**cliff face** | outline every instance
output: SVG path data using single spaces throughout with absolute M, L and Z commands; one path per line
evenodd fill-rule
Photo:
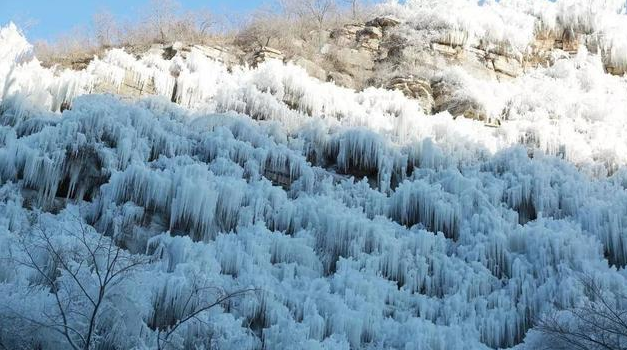
M 247 52 L 235 46 L 218 46 L 187 44 L 157 45 L 145 52 L 136 53 L 142 62 L 158 56 L 176 66 L 178 60 L 185 60 L 190 54 L 202 56 L 230 68 L 246 65 L 254 67 L 267 60 L 277 60 L 291 63 L 304 68 L 311 77 L 360 91 L 371 86 L 402 91 L 406 96 L 418 100 L 424 112 L 429 114 L 447 111 L 454 115 L 483 121 L 496 127 L 506 115 L 492 111 L 480 101 L 467 97 L 460 99 L 455 95 L 466 94 L 459 82 L 447 81 L 448 72 L 456 69 L 473 81 L 495 83 L 513 81 L 540 68 L 553 66 L 557 61 L 573 58 L 580 51 L 600 57 L 605 73 L 620 76 L 626 73 L 623 51 L 626 45 L 618 34 L 624 25 L 617 8 L 607 4 L 587 9 L 584 5 L 570 6 L 565 2 L 528 4 L 514 1 L 479 6 L 463 1 L 446 1 L 430 7 L 417 0 L 404 5 L 390 3 L 379 8 L 380 15 L 366 22 L 347 24 L 340 28 L 314 34 L 317 50 L 290 50 L 291 55 L 270 47 Z M 135 97 L 157 94 L 155 78 L 137 79 L 137 71 L 127 64 L 122 82 L 97 84 L 92 91 L 118 93 L 124 96 Z M 178 72 L 175 66 L 164 79 L 176 81 Z M 179 102 L 174 91 L 171 101 Z M 483 18 L 473 22 L 472 16 Z M 302 42 L 293 45 L 313 45 Z

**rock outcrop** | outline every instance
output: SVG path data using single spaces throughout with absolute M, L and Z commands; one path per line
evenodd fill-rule
M 216 45 L 208 45 L 194 44 L 188 45 L 179 42 L 163 47 L 162 45 L 154 46 L 147 52 L 156 54 L 160 52 L 163 58 L 169 60 L 178 55 L 185 59 L 192 52 L 198 53 L 214 61 L 219 62 L 231 67 L 242 63 L 243 52 L 240 51 L 235 48 Z
M 379 49 L 381 39 L 383 38 L 383 34 L 380 28 L 375 27 L 367 26 L 358 32 L 356 37 L 357 41 L 361 47 L 370 50 L 375 51 Z
M 243 52 L 236 51 L 234 54 L 233 50 L 223 46 L 211 45 L 193 45 L 192 49 L 215 61 L 222 63 L 230 67 L 244 63 L 241 58 L 243 56 Z
M 400 21 L 392 17 L 386 16 L 380 16 L 382 17 L 377 17 L 371 20 L 366 22 L 366 26 L 376 27 L 383 28 L 394 27 L 400 24 Z
M 268 60 L 278 60 L 283 61 L 285 58 L 282 52 L 276 49 L 270 47 L 264 46 L 253 54 L 251 63 L 253 67 L 259 64 Z
M 100 80 L 94 87 L 93 93 L 106 93 L 117 94 L 126 99 L 135 99 L 146 96 L 153 95 L 157 93 L 155 84 L 153 79 L 145 79 L 147 80 L 139 79 L 131 70 L 126 70 L 122 81 L 119 86 L 114 85 L 111 81 L 105 80 Z
M 310 76 L 345 87 L 360 90 L 372 85 L 400 91 L 405 95 L 418 101 L 426 114 L 448 111 L 455 116 L 460 116 L 489 122 L 494 116 L 484 110 L 481 103 L 470 97 L 456 94 L 457 87 L 437 78 L 438 74 L 452 67 L 456 67 L 476 79 L 501 81 L 514 79 L 535 68 L 549 66 L 562 58 L 567 58 L 575 54 L 583 47 L 590 52 L 600 54 L 606 71 L 611 74 L 622 75 L 627 73 L 627 67 L 611 60 L 599 37 L 571 27 L 564 29 L 546 29 L 536 28 L 535 37 L 526 49 L 514 48 L 508 43 L 493 43 L 483 40 L 471 40 L 470 35 L 460 28 L 430 30 L 390 16 L 380 16 L 367 21 L 351 23 L 332 30 L 312 31 L 308 38 L 293 39 L 293 47 L 298 50 L 279 49 L 266 46 L 254 51 L 243 52 L 235 45 L 227 46 L 174 43 L 169 45 L 155 45 L 146 52 L 132 52 L 136 56 L 155 54 L 169 60 L 178 55 L 185 58 L 194 52 L 230 67 L 246 63 L 255 68 L 259 63 L 269 60 L 288 61 L 305 69 Z M 119 87 L 104 82 L 97 85 L 94 92 L 115 92 L 131 98 L 157 93 L 154 81 L 134 77 L 127 72 Z M 90 60 L 74 63 L 80 66 L 87 65 Z

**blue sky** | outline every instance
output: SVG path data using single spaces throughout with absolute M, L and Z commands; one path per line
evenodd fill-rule
M 84 28 L 89 26 L 93 14 L 101 10 L 107 10 L 119 18 L 131 19 L 139 17 L 140 12 L 148 4 L 150 0 L 0 0 L 0 25 L 4 25 L 9 21 L 13 21 L 22 27 L 26 27 L 26 34 L 29 40 L 53 40 L 61 34 L 66 33 L 76 28 Z M 239 13 L 247 13 L 262 5 L 267 4 L 268 0 L 178 0 L 184 10 L 190 10 L 206 8 L 218 15 L 233 15 Z

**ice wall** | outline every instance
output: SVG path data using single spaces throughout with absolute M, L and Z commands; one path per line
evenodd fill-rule
M 80 72 L 47 70 L 26 53 L 30 48 L 12 25 L 0 31 L 0 46 L 9 48 L 1 60 L 3 89 L 0 122 L 0 257 L 0 337 L 9 347 L 35 343 L 50 349 L 68 348 L 63 337 L 47 328 L 33 328 L 30 319 L 46 316 L 56 307 L 53 296 L 34 270 L 19 262 L 29 258 L 23 247 L 36 247 L 42 226 L 74 263 L 84 284 L 93 287 L 98 276 L 81 257 L 86 253 L 72 233 L 83 232 L 89 240 L 115 243 L 128 255 L 148 258 L 115 288 L 99 321 L 99 347 L 155 349 L 158 329 L 176 324 L 189 305 L 214 298 L 222 291 L 252 288 L 255 292 L 219 305 L 181 327 L 171 339 L 173 347 L 231 349 L 449 349 L 528 348 L 524 339 L 541 313 L 580 302 L 587 297 L 576 279 L 588 274 L 608 289 L 624 293 L 627 257 L 626 79 L 604 73 L 602 57 L 585 51 L 507 82 L 480 82 L 457 72 L 446 72 L 446 79 L 456 79 L 503 120 L 500 128 L 487 128 L 480 122 L 442 114 L 425 116 L 417 103 L 398 92 L 372 88 L 357 92 L 313 79 L 298 67 L 270 61 L 254 69 L 239 67 L 231 71 L 199 54 L 167 61 L 154 56 L 137 59 L 115 49 Z M 474 23 L 473 37 L 488 35 L 488 25 L 512 25 L 511 31 L 524 30 L 541 11 L 530 2 L 510 1 L 481 7 L 461 1 L 441 3 L 490 14 L 490 21 Z M 156 96 L 130 102 L 119 96 L 88 94 L 102 80 L 119 87 L 128 78 L 141 85 L 153 84 Z M 567 23 L 563 1 L 553 5 L 555 24 L 546 13 L 542 20 L 547 26 Z M 35 257 L 45 265 L 54 261 L 45 250 L 35 249 Z M 86 324 L 78 311 L 69 320 L 78 331 Z M 72 276 L 51 274 L 61 283 L 74 286 Z M 190 293 L 199 285 L 212 287 L 192 298 Z M 436 27 L 450 24 L 432 13 Z M 522 34 L 510 42 L 520 46 L 527 37 Z M 71 109 L 60 112 L 62 102 L 71 102 Z M 84 308 L 90 301 L 69 298 Z M 408 2 L 410 11 L 421 2 Z M 461 15 L 453 25 L 466 23 Z M 175 65 L 179 77 L 169 75 Z

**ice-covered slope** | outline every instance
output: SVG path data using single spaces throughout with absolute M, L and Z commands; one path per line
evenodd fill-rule
M 87 286 L 87 295 L 96 295 L 98 276 L 94 262 L 80 260 L 91 243 L 113 240 L 126 256 L 149 257 L 111 290 L 96 321 L 98 348 L 157 349 L 158 324 L 173 326 L 185 313 L 197 285 L 207 287 L 206 299 L 223 290 L 256 289 L 227 303 L 222 303 L 179 327 L 167 344 L 173 348 L 228 349 L 441 349 L 536 348 L 543 341 L 533 329 L 535 319 L 554 309 L 580 303 L 588 297 L 577 281 L 582 274 L 592 276 L 606 289 L 626 293 L 627 233 L 627 79 L 604 73 L 603 56 L 582 48 L 578 54 L 505 82 L 478 80 L 458 68 L 443 67 L 442 78 L 459 86 L 457 94 L 471 95 L 502 122 L 498 129 L 445 112 L 427 117 L 415 101 L 397 92 L 371 88 L 358 92 L 309 78 L 301 68 L 270 61 L 254 69 L 240 67 L 231 70 L 197 53 L 167 61 L 150 55 L 138 59 L 115 49 L 80 72 L 48 70 L 40 66 L 16 28 L 10 25 L 0 31 L 2 95 L 0 125 L 0 342 L 9 348 L 36 345 L 52 349 L 68 349 L 67 337 L 58 331 L 63 319 L 74 329 L 68 338 L 79 344 L 88 324 L 84 313 L 91 301 L 69 287 Z M 516 27 L 516 37 L 507 33 L 514 47 L 524 47 L 525 30 L 536 30 L 525 21 L 509 21 L 539 14 L 525 3 L 509 1 L 482 7 L 459 1 L 453 3 L 493 19 L 468 32 L 478 38 L 495 32 L 482 26 L 502 22 Z M 88 94 L 104 83 L 119 88 L 129 78 L 143 86 L 151 83 L 157 96 L 131 101 L 122 96 Z M 58 302 L 46 278 L 52 278 L 72 313 L 56 313 Z M 421 24 L 425 15 L 419 2 L 410 2 L 403 8 Z M 545 5 L 561 16 L 583 8 L 583 1 L 569 11 L 564 1 Z M 58 261 L 70 261 L 77 275 L 59 274 Z M 32 260 L 51 270 L 43 275 L 32 268 Z M 49 247 L 60 247 L 67 260 L 51 255 Z
M 625 16 L 627 5 L 624 0 L 565 0 L 549 1 L 523 0 L 479 1 L 457 0 L 409 0 L 402 3 L 391 1 L 382 6 L 384 13 L 391 14 L 402 20 L 409 40 L 415 40 L 418 45 L 433 41 L 463 46 L 469 46 L 520 57 L 530 54 L 535 48 L 534 41 L 537 37 L 558 36 L 559 40 L 578 42 L 587 46 L 595 47 L 608 66 L 624 70 L 627 65 L 627 39 L 624 34 L 627 29 L 627 20 Z

